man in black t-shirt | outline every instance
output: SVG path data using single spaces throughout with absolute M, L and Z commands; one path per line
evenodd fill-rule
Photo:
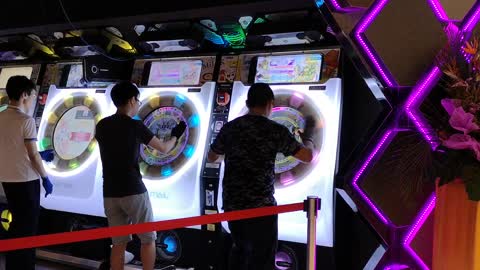
M 103 169 L 103 177 L 104 181 L 103 188 L 105 213 L 110 226 L 116 226 L 149 222 L 153 222 L 153 213 L 148 193 L 142 179 L 138 164 L 140 145 L 145 144 L 163 153 L 168 153 L 175 145 L 186 129 L 186 125 L 182 120 L 171 132 L 171 138 L 166 141 L 161 141 L 140 121 L 131 118 L 137 114 L 140 105 L 138 88 L 130 82 L 122 82 L 117 84 L 112 88 L 111 95 L 113 102 L 117 108 L 117 112 L 113 115 L 102 119 L 96 126 L 96 138 L 99 143 Z M 143 265 L 143 269 L 150 270 L 154 269 L 156 253 L 155 247 L 156 233 L 150 232 L 137 235 L 141 241 L 141 257 Z M 127 243 L 133 238 L 130 235 L 112 238 L 113 246 L 110 261 L 112 270 L 119 270 L 124 269 L 124 255 Z
M 274 196 L 274 184 L 275 180 L 274 167 L 276 155 L 280 152 L 287 156 L 293 156 L 303 162 L 310 162 L 312 158 L 313 143 L 312 138 L 315 122 L 312 117 L 307 118 L 305 130 L 300 134 L 303 142 L 299 143 L 286 127 L 273 121 L 268 118 L 273 107 L 274 95 L 268 84 L 259 83 L 251 86 L 246 104 L 249 109 L 248 114 L 237 118 L 224 125 L 210 148 L 207 159 L 211 162 L 219 160 L 221 156 L 225 156 L 225 171 L 223 181 L 223 207 L 225 211 L 239 210 L 277 205 Z M 229 265 L 229 270 L 274 270 L 274 265 L 278 234 L 278 215 L 228 222 L 233 242 Z

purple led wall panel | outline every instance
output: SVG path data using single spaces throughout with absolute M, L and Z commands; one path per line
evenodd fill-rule
M 438 67 L 433 67 L 418 84 L 414 87 L 411 95 L 408 99 L 405 105 L 404 110 L 407 116 L 421 133 L 434 149 L 438 146 L 438 142 L 434 135 L 430 132 L 430 127 L 419 111 L 418 107 L 429 92 L 438 81 L 442 74 Z M 381 11 L 388 3 L 389 0 L 377 0 L 368 10 L 366 15 L 362 18 L 355 28 L 353 34 L 353 38 L 358 44 L 362 52 L 370 62 L 385 84 L 390 87 L 398 86 L 398 84 L 368 41 L 365 36 L 365 32 Z M 374 150 L 370 153 L 362 166 L 355 175 L 352 184 L 355 190 L 384 224 L 389 225 L 389 220 L 359 186 L 358 181 L 379 151 L 384 148 L 387 143 L 397 131 L 394 129 L 389 129 L 381 138 Z M 421 259 L 410 246 L 411 243 L 424 223 L 435 207 L 435 194 L 432 194 L 422 209 L 412 225 L 410 230 L 405 237 L 403 244 L 406 251 L 417 263 L 423 269 L 429 269 Z M 463 20 L 461 31 L 466 33 L 471 32 L 480 19 L 480 3 L 477 3 L 467 17 Z M 449 19 L 439 0 L 427 0 L 436 17 L 441 21 L 448 21 Z M 326 0 L 331 8 L 335 11 L 340 12 L 346 12 L 346 8 L 342 7 L 337 0 Z M 384 269 L 396 269 L 405 265 L 392 264 Z
M 333 12 L 342 13 L 348 13 L 361 10 L 361 8 L 351 7 L 344 7 L 336 0 L 325 0 L 325 1 L 332 10 Z M 317 5 L 318 7 L 318 4 Z
M 354 31 L 354 37 L 366 55 L 373 65 L 375 69 L 381 77 L 386 85 L 390 87 L 398 86 L 392 76 L 389 72 L 383 65 L 381 59 L 375 54 L 374 50 L 368 43 L 365 39 L 364 33 L 368 27 L 378 15 L 383 8 L 387 4 L 388 0 L 380 0 L 375 2 L 369 10 L 369 12 L 362 19 L 357 26 Z
M 429 270 L 429 268 L 418 255 L 411 247 L 410 245 L 416 235 L 425 222 L 432 212 L 435 206 L 436 198 L 435 194 L 432 194 L 423 208 L 420 212 L 408 233 L 407 233 L 405 238 L 403 242 L 404 247 L 407 252 L 417 263 L 419 267 L 424 270 Z
M 478 22 L 479 22 L 480 18 L 480 3 L 478 3 L 474 6 L 473 11 L 469 16 L 462 24 L 461 31 L 467 33 L 467 32 L 471 32 Z
M 449 19 L 442 5 L 439 0 L 428 0 L 429 3 L 431 7 L 438 19 L 442 21 L 446 21 L 449 20 Z
M 354 180 L 353 178 L 352 184 L 354 188 L 371 208 L 384 224 L 389 224 L 389 220 L 371 200 L 358 185 L 358 181 L 367 168 L 370 164 L 373 159 L 383 147 L 384 145 L 390 138 L 394 134 L 394 130 L 389 130 L 384 134 L 379 143 L 372 152 L 359 170 L 355 175 Z
M 328 0 L 328 1 L 334 10 L 335 11 L 339 11 L 343 10 L 343 7 L 339 4 L 337 0 Z
M 409 269 L 409 267 L 405 265 L 397 264 L 393 264 L 388 266 L 387 266 L 383 269 L 386 270 L 396 270 Z
M 409 98 L 406 103 L 405 110 L 408 116 L 413 122 L 427 142 L 432 146 L 432 149 L 435 149 L 438 145 L 437 139 L 431 135 L 431 129 L 429 124 L 424 121 L 422 116 L 418 112 L 418 107 L 421 102 L 432 88 L 438 81 L 442 74 L 441 70 L 436 66 L 431 69 L 418 85 L 414 87 L 413 93 Z
M 434 67 L 427 75 L 423 82 L 416 87 L 415 88 L 412 95 L 408 100 L 405 107 L 408 116 L 414 123 L 427 141 L 435 148 L 438 144 L 432 136 L 428 133 L 429 125 L 424 122 L 422 117 L 418 114 L 417 107 L 430 90 L 432 86 L 436 83 L 442 74 L 440 69 L 438 67 Z M 405 249 L 423 270 L 429 270 L 429 268 L 410 246 L 411 243 L 422 226 L 435 207 L 436 197 L 433 193 L 413 224 L 412 227 L 405 237 L 403 245 Z M 464 20 L 461 28 L 461 32 L 466 33 L 471 32 L 480 19 L 480 4 L 476 4 L 470 16 Z
M 384 65 L 382 61 L 373 48 L 369 44 L 366 40 L 364 34 L 366 30 L 378 15 L 383 8 L 385 7 L 389 0 L 377 0 L 372 6 L 369 10 L 370 12 L 364 16 L 354 31 L 354 37 L 372 64 L 387 86 L 392 87 L 398 86 L 398 84 L 395 80 L 392 75 Z M 438 19 L 443 21 L 448 20 L 448 18 L 442 6 L 438 0 L 428 0 L 428 2 Z

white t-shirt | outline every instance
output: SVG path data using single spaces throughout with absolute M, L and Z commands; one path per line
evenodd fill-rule
M 35 171 L 29 158 L 27 150 L 25 146 L 25 141 L 37 139 L 37 135 L 35 121 L 32 117 L 23 112 L 20 108 L 13 106 L 9 106 L 6 110 L 0 113 L 0 182 L 25 182 L 40 179 L 40 175 Z

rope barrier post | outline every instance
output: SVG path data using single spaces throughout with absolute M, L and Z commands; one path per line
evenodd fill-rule
M 316 225 L 317 213 L 321 206 L 321 200 L 316 196 L 308 196 L 304 203 L 304 209 L 307 213 L 308 224 L 307 231 L 307 270 L 316 270 Z

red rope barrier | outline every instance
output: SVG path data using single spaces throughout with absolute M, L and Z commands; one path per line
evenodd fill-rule
M 207 215 L 163 221 L 139 224 L 94 229 L 71 232 L 53 234 L 19 238 L 4 240 L 0 240 L 0 252 L 5 251 L 40 247 L 85 241 L 134 234 L 156 231 L 170 230 L 180 228 L 207 224 L 218 223 L 224 221 L 228 221 L 252 218 L 272 215 L 290 212 L 300 211 L 304 209 L 304 203 L 296 203 L 285 205 L 259 208 L 235 211 L 217 214 Z

